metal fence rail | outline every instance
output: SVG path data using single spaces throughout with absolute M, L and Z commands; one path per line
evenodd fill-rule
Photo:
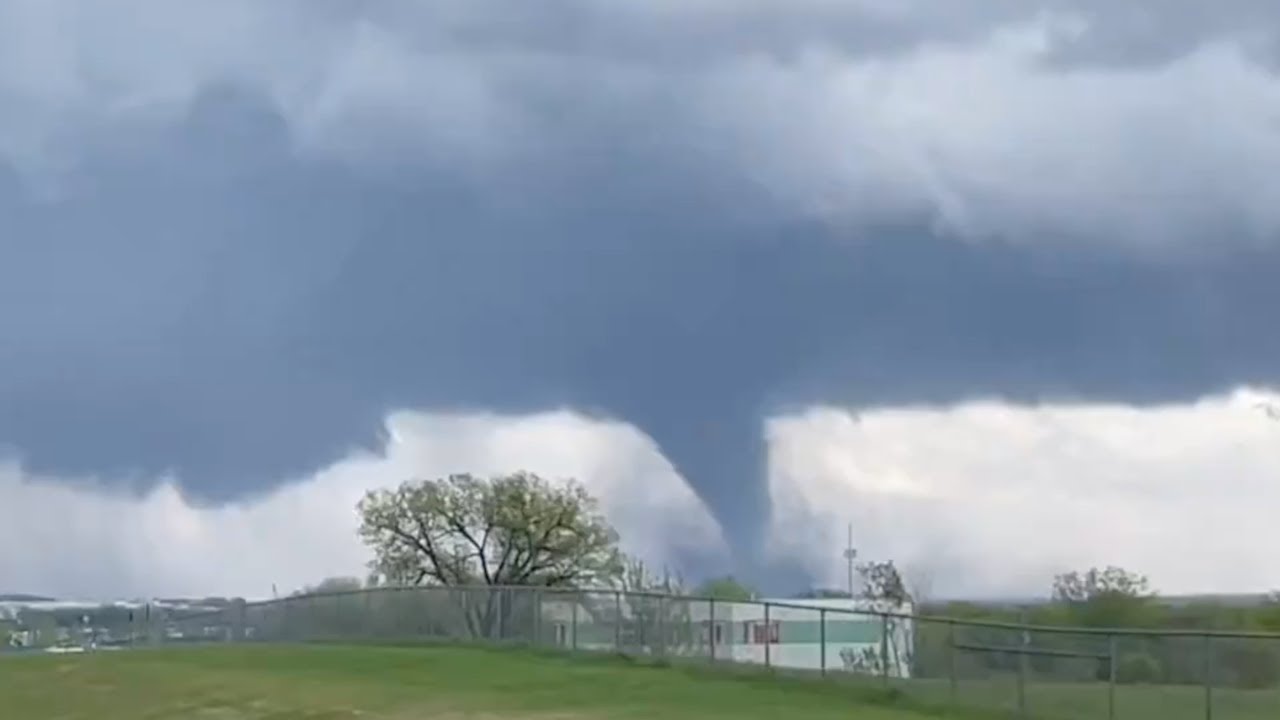
M 1070 720 L 1270 720 L 1280 716 L 1280 636 L 1221 632 L 1064 628 L 859 611 L 794 603 L 731 602 L 651 593 L 516 587 L 411 587 L 301 596 L 257 603 L 234 602 L 218 610 L 195 612 L 158 609 L 126 613 L 117 610 L 90 624 L 96 644 L 129 646 L 221 642 L 347 642 L 404 643 L 449 641 L 557 648 L 564 651 L 614 653 L 679 662 L 754 666 L 901 694 L 918 704 L 945 709 L 985 709 L 1000 717 Z

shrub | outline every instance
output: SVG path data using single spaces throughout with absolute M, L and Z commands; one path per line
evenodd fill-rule
M 1159 661 L 1151 655 L 1146 653 L 1131 653 L 1120 656 L 1116 670 L 1116 679 L 1118 683 L 1127 684 L 1154 683 L 1161 679 L 1162 670 Z

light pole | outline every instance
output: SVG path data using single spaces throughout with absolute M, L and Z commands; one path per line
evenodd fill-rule
M 850 599 L 854 599 L 854 586 L 855 560 L 857 556 L 857 552 L 853 545 L 853 523 L 848 524 L 847 544 L 845 549 L 843 555 L 847 562 L 847 588 Z

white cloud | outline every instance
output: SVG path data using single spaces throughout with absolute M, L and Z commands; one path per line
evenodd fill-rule
M 355 504 L 367 489 L 394 485 L 406 479 L 466 471 L 486 476 L 525 468 L 553 478 L 576 477 L 596 495 L 629 549 L 656 563 L 686 560 L 723 561 L 725 546 L 717 523 L 649 439 L 627 424 L 589 419 L 566 411 L 522 417 L 397 413 L 388 419 L 388 443 L 380 453 L 357 452 L 329 467 L 258 498 L 218 507 L 194 507 L 170 484 L 161 485 L 141 498 L 112 494 L 88 484 L 69 484 L 26 475 L 17 465 L 0 466 L 0 590 L 89 597 L 182 594 L 270 595 L 273 582 L 284 593 L 333 575 L 363 575 L 367 554 L 356 535 Z
M 103 138 L 103 128 L 171 121 L 202 86 L 229 80 L 258 89 L 280 106 L 301 152 L 336 152 L 353 161 L 378 164 L 407 155 L 433 159 L 480 183 L 530 174 L 555 176 L 555 153 L 578 154 L 575 137 L 605 133 L 610 144 L 645 144 L 644 157 L 705 155 L 708 167 L 756 180 L 796 213 L 814 213 L 849 224 L 928 216 L 950 231 L 974 237 L 1103 239 L 1147 246 L 1194 238 L 1270 241 L 1280 230 L 1280 182 L 1272 170 L 1280 160 L 1280 80 L 1245 54 L 1258 44 L 1234 24 L 1189 42 L 1171 63 L 1112 67 L 1055 65 L 1055 52 L 1093 35 L 1113 34 L 1146 16 L 1100 13 L 1088 1 L 1053 3 L 1065 12 L 1035 14 L 1044 5 L 955 3 L 939 13 L 939 4 L 833 3 L 610 3 L 577 2 L 564 6 L 582 32 L 564 36 L 555 16 L 482 3 L 384 4 L 367 16 L 326 3 L 231 0 L 214 4 L 135 0 L 130 4 L 39 0 L 7 3 L 0 10 L 0 152 L 32 173 L 73 166 L 77 137 Z M 1178 8 L 1178 28 L 1197 20 L 1192 8 Z
M 1115 563 L 1146 573 L 1163 592 L 1258 591 L 1280 585 L 1280 561 L 1271 550 L 1272 517 L 1280 499 L 1280 423 L 1269 420 L 1258 403 L 1280 403 L 1280 395 L 1242 390 L 1193 403 L 1142 408 L 1114 405 L 1066 404 L 1022 407 L 996 402 L 975 402 L 949 408 L 876 409 L 856 417 L 841 409 L 818 407 L 768 421 L 769 485 L 774 510 L 768 531 L 771 559 L 797 563 L 825 583 L 842 586 L 845 522 L 854 522 L 856 544 L 864 558 L 894 558 L 916 577 L 930 576 L 935 595 L 983 597 L 1042 594 L 1056 571 Z M 389 418 L 385 451 L 361 452 L 263 496 L 220 507 L 194 507 L 168 483 L 139 498 L 25 474 L 16 464 L 0 467 L 4 520 L 0 525 L 0 589 L 94 597 L 152 594 L 268 594 L 273 582 L 284 592 L 332 575 L 361 573 L 367 555 L 355 536 L 354 505 L 366 489 L 463 470 L 487 475 L 525 467 L 553 477 L 578 477 L 596 494 L 630 549 L 658 563 L 699 560 L 708 568 L 729 562 L 719 526 L 650 440 L 628 425 L 558 412 L 523 417 L 398 413 Z
M 959 596 L 1044 595 L 1054 573 L 1114 563 L 1146 574 L 1165 592 L 1263 591 L 1280 585 L 1280 561 L 1271 544 L 1275 511 L 1280 504 L 1280 423 L 1272 422 L 1256 404 L 1278 401 L 1279 395 L 1243 390 L 1189 404 L 1139 408 L 1117 405 L 1053 405 L 1017 407 L 995 402 L 976 402 L 945 409 L 881 409 L 856 417 L 837 408 L 816 408 L 769 422 L 772 550 L 780 557 L 799 562 L 834 586 L 844 586 L 843 548 L 846 521 L 855 523 L 855 542 L 864 558 L 893 558 L 916 573 L 932 575 L 934 594 Z

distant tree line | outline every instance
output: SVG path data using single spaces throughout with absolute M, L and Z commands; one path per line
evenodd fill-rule
M 1248 688 L 1270 687 L 1280 683 L 1280 641 L 1246 638 L 1215 638 L 1207 646 L 1202 637 L 1126 633 L 1122 630 L 1175 631 L 1214 631 L 1280 633 L 1280 595 L 1272 594 L 1248 605 L 1208 600 L 1173 602 L 1157 594 L 1143 575 L 1113 566 L 1055 576 L 1048 602 L 1019 606 L 964 602 L 931 603 L 918 609 L 922 614 L 939 617 L 1050 627 L 1120 630 L 1112 641 L 1110 633 L 1021 632 L 960 626 L 959 630 L 926 625 L 917 632 L 921 642 L 935 645 L 926 655 L 938 663 L 944 662 L 944 631 L 963 635 L 963 644 L 995 647 L 1028 644 L 1033 648 L 1074 650 L 1108 657 L 1114 646 L 1116 657 L 1115 678 L 1123 683 L 1201 684 L 1209 671 L 1216 685 Z M 1025 661 L 1032 672 L 1065 680 L 1108 679 L 1113 672 L 1109 659 L 1089 660 L 1030 655 Z M 1015 653 L 965 652 L 963 664 L 975 671 L 1013 670 L 1021 660 Z

